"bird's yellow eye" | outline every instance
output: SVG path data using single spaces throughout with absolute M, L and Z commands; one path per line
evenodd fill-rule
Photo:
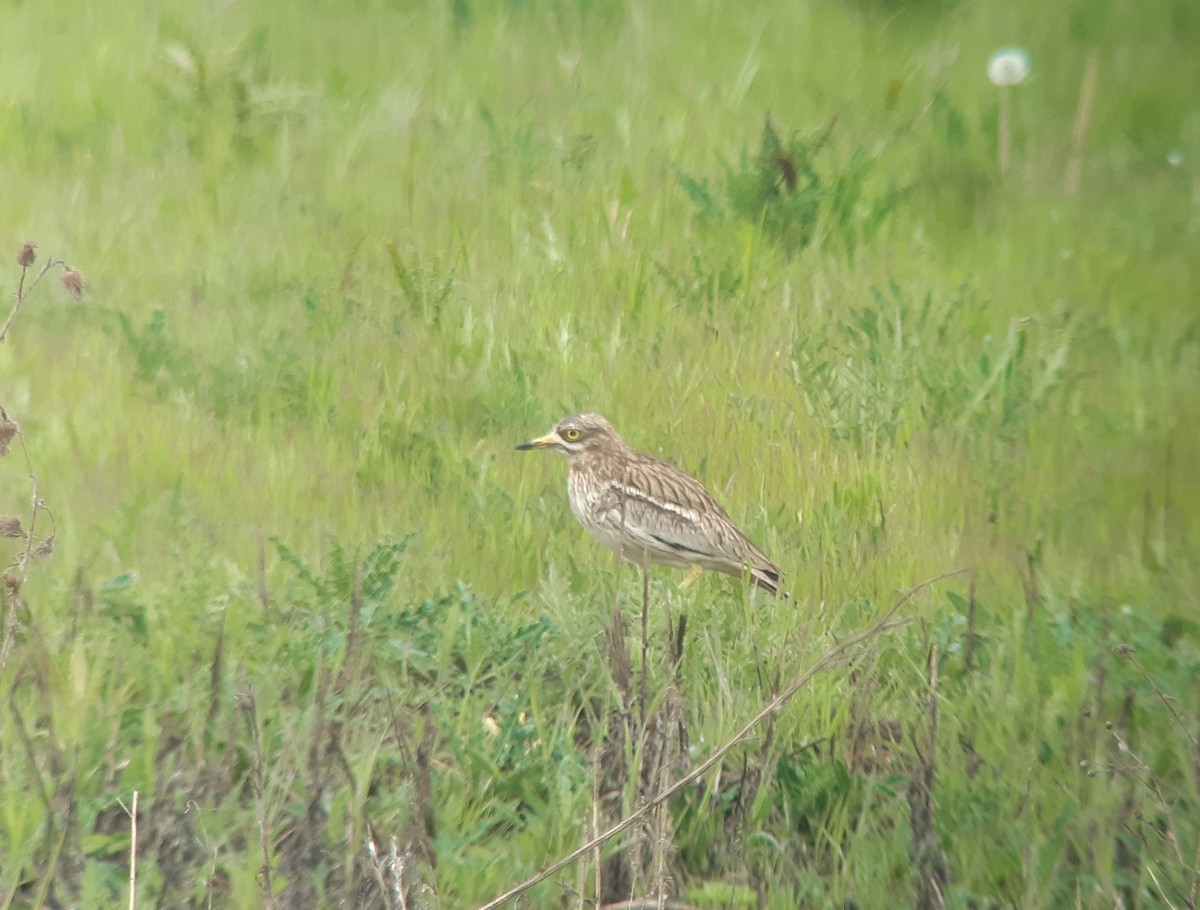
M 571 442 L 578 441 L 581 437 L 581 431 L 575 428 L 571 428 L 564 431 L 563 436 L 566 441 Z

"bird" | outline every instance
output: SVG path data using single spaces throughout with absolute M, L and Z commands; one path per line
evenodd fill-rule
M 698 481 L 672 464 L 633 449 L 603 416 L 596 413 L 581 413 L 562 418 L 548 434 L 519 444 L 517 450 L 549 450 L 565 456 L 569 463 L 567 487 L 571 509 L 584 530 L 618 556 L 646 570 L 652 563 L 691 570 L 680 586 L 687 588 L 706 569 L 739 577 L 748 574 L 753 584 L 775 596 L 779 591 L 783 572 L 732 521 L 725 510 Z

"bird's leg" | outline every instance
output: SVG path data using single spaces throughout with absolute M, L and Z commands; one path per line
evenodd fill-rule
M 687 589 L 691 585 L 699 578 L 703 571 L 703 567 L 697 564 L 692 565 L 687 575 L 680 584 L 680 589 Z
M 642 565 L 643 575 L 642 599 L 641 634 L 641 671 L 639 701 L 639 708 L 640 720 L 644 726 L 649 698 L 648 663 L 648 623 L 649 601 L 649 564 Z

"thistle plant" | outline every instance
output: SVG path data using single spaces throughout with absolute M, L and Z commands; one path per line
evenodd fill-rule
M 18 442 L 24 454 L 30 480 L 31 495 L 27 527 L 23 527 L 21 519 L 13 515 L 0 515 L 0 538 L 21 540 L 21 546 L 0 577 L 5 609 L 3 641 L 0 645 L 0 668 L 6 665 L 20 624 L 18 612 L 23 603 L 20 593 L 33 560 L 50 556 L 53 551 L 55 536 L 53 515 L 40 495 L 37 476 L 34 472 L 19 425 L 0 404 L 0 457 L 5 457 Z M 29 276 L 37 260 L 36 245 L 26 241 L 17 252 L 16 260 L 21 270 L 13 307 L 0 330 L 0 342 L 5 341 L 10 327 L 28 296 L 46 275 L 56 269 L 60 269 L 60 282 L 76 302 L 83 298 L 84 284 L 81 273 L 61 260 L 49 258 L 29 281 Z M 43 535 L 38 525 L 48 518 L 51 532 Z
M 84 284 L 81 273 L 62 260 L 52 258 L 47 260 L 33 278 L 27 282 L 29 274 L 36 261 L 37 244 L 27 241 L 19 249 L 16 259 L 21 271 L 13 308 L 0 330 L 0 344 L 6 340 L 10 326 L 30 293 L 49 272 L 57 268 L 61 270 L 60 281 L 75 301 L 83 300 Z

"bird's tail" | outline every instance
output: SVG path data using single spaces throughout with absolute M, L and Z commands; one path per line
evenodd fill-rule
M 757 587 L 766 591 L 773 596 L 779 596 L 782 577 L 781 569 L 769 562 L 764 565 L 750 566 L 750 572 L 751 580 Z M 785 591 L 782 596 L 786 598 L 791 597 Z

